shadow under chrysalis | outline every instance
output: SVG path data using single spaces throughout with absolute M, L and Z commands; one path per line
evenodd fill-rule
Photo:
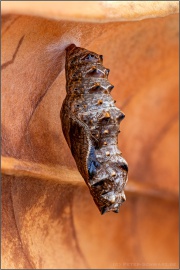
M 70 148 L 77 165 L 79 171 L 87 184 L 95 202 L 102 214 L 111 211 L 118 213 L 120 205 L 126 200 L 124 192 L 124 188 L 127 182 L 128 166 L 117 146 L 118 141 L 119 125 L 121 121 L 125 116 L 114 104 L 115 103 L 110 94 L 113 87 L 108 80 L 109 69 L 106 69 L 102 64 L 103 60 L 103 56 L 71 44 L 66 49 L 66 63 L 65 67 L 66 73 L 66 88 L 67 94 L 61 109 L 61 113 L 62 129 L 66 140 Z

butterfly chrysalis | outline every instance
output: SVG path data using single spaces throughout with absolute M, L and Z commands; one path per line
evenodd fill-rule
M 79 171 L 84 179 L 97 206 L 102 214 L 111 211 L 118 213 L 119 207 L 126 199 L 124 192 L 124 188 L 127 182 L 128 166 L 117 146 L 118 141 L 119 125 L 121 121 L 125 116 L 114 104 L 114 101 L 110 94 L 113 86 L 108 80 L 109 70 L 102 65 L 103 61 L 103 56 L 71 44 L 66 50 L 66 63 L 65 67 L 66 73 L 66 88 L 67 94 L 61 109 L 61 115 L 62 127 L 65 138 L 70 148 L 77 165 Z

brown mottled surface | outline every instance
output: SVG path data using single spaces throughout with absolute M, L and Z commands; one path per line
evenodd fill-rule
M 2 155 L 8 157 L 12 157 L 36 164 L 41 163 L 52 168 L 67 166 L 70 172 L 68 176 L 73 181 L 76 166 L 62 133 L 59 116 L 61 105 L 65 95 L 64 50 L 67 45 L 72 43 L 104 55 L 104 65 L 111 70 L 109 79 L 115 86 L 112 95 L 117 101 L 116 105 L 127 115 L 121 126 L 122 133 L 119 137 L 119 145 L 130 167 L 128 187 L 131 192 L 127 194 L 127 200 L 119 214 L 110 213 L 102 217 L 95 207 L 86 187 L 82 185 L 75 185 L 43 177 L 33 178 L 29 176 L 7 176 L 9 170 L 4 170 L 2 193 L 2 268 L 20 269 L 29 268 L 144 268 L 156 268 L 178 269 L 178 205 L 177 201 L 178 189 L 178 38 L 178 15 L 172 15 L 162 18 L 148 19 L 137 22 L 117 22 L 104 24 L 92 23 L 56 21 L 24 16 L 6 15 L 2 20 Z M 152 195 L 137 194 L 130 179 L 136 183 L 152 190 Z
M 113 86 L 108 79 L 109 69 L 103 66 L 103 56 L 72 44 L 66 48 L 66 62 L 65 66 L 66 78 L 66 95 L 61 108 L 60 116 L 63 133 L 76 163 L 78 169 L 85 181 L 98 208 L 102 214 L 112 211 L 118 213 L 120 207 L 126 199 L 124 189 L 128 179 L 128 165 L 117 146 L 120 123 L 123 119 L 125 115 L 115 106 L 114 101 L 110 94 Z

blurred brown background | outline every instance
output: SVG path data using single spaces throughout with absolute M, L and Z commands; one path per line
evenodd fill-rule
M 179 110 L 178 97 L 179 21 L 177 1 L 165 2 L 153 1 L 139 5 L 139 1 L 116 2 L 105 1 L 87 2 L 7 2 L 3 1 L 2 6 L 2 157 L 2 268 L 19 269 L 71 268 L 168 269 L 178 269 L 178 169 L 179 159 L 178 150 Z M 119 214 L 109 213 L 101 217 L 78 171 L 62 133 L 59 115 L 62 102 L 65 96 L 65 74 L 64 69 L 65 47 L 72 43 L 104 55 L 104 66 L 110 69 L 109 80 L 115 87 L 111 93 L 117 105 L 127 115 L 121 124 L 121 132 L 119 136 L 119 147 L 129 165 L 129 179 L 126 190 L 127 200 L 123 205 Z

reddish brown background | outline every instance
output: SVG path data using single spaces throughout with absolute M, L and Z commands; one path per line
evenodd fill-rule
M 178 269 L 178 56 L 178 14 L 170 15 L 163 18 L 146 19 L 134 22 L 120 22 L 96 23 L 50 20 L 38 17 L 6 14 L 2 18 L 2 169 L 3 173 L 2 186 L 2 267 L 11 269 L 36 268 L 123 268 Z M 70 42 L 104 55 L 104 65 L 111 70 L 109 80 L 115 86 L 112 95 L 126 116 L 121 125 L 121 132 L 119 136 L 119 147 L 129 164 L 129 181 L 127 187 L 127 199 L 119 214 L 111 213 L 101 216 L 95 206 L 86 186 L 80 176 L 62 133 L 59 115 L 62 102 L 65 96 L 64 49 Z

